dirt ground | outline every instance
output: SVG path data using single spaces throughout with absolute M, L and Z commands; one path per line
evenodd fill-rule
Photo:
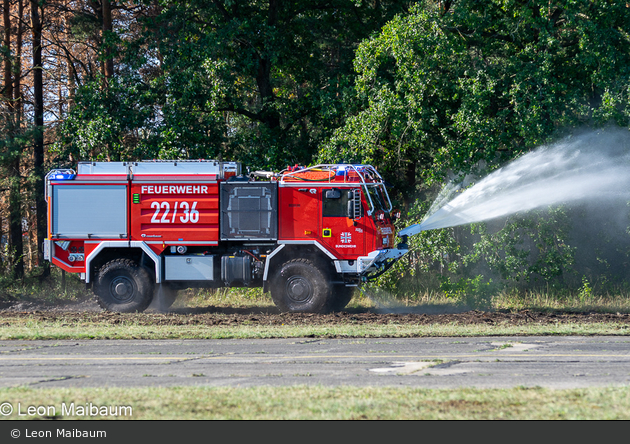
M 519 325 L 535 323 L 539 324 L 616 322 L 630 324 L 630 314 L 616 313 L 569 313 L 565 312 L 547 313 L 526 310 L 506 312 L 498 311 L 488 312 L 475 310 L 467 311 L 430 306 L 392 310 L 382 310 L 371 308 L 355 309 L 327 314 L 319 314 L 281 313 L 274 307 L 229 308 L 212 306 L 200 308 L 174 308 L 166 313 L 160 313 L 150 309 L 143 313 L 130 313 L 122 314 L 103 311 L 93 299 L 86 299 L 79 302 L 62 305 L 49 305 L 33 302 L 0 303 L 0 325 L 4 324 L 2 318 L 29 317 L 35 320 L 58 321 L 71 323 L 80 322 L 113 323 L 132 322 L 142 325 L 219 325 L 226 326 L 246 323 L 250 325 L 328 325 L 353 323 L 362 324 L 413 324 L 417 325 L 457 323 L 461 325 L 470 324 L 504 324 Z

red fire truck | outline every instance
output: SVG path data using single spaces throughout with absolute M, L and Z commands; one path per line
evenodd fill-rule
M 393 210 L 383 179 L 373 166 L 350 164 L 320 165 L 305 168 L 295 166 L 279 173 L 259 171 L 244 175 L 240 163 L 207 160 L 177 161 L 107 162 L 80 162 L 76 171 L 55 169 L 46 176 L 46 199 L 48 207 L 48 235 L 44 245 L 45 258 L 67 272 L 77 273 L 94 292 L 100 305 L 109 311 L 132 312 L 145 310 L 155 298 L 163 310 L 171 305 L 180 289 L 198 287 L 262 287 L 283 312 L 324 312 L 343 309 L 351 298 L 354 287 L 382 273 L 407 252 L 405 241 L 396 247 L 393 222 L 400 214 Z

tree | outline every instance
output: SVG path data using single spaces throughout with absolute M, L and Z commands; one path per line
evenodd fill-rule
M 360 44 L 354 62 L 357 75 L 354 97 L 356 107 L 348 112 L 345 124 L 336 131 L 320 152 L 320 161 L 350 160 L 378 165 L 384 176 L 394 180 L 396 198 L 405 201 L 409 220 L 420 219 L 445 181 L 470 172 L 482 174 L 542 144 L 547 144 L 577 128 L 614 124 L 628 128 L 630 113 L 630 8 L 625 2 L 589 1 L 532 2 L 516 0 L 479 2 L 474 0 L 434 1 L 425 0 L 388 23 L 381 32 Z M 575 247 L 566 236 L 571 230 L 551 213 L 502 221 L 499 232 L 476 231 L 474 236 L 463 236 L 464 228 L 427 231 L 409 240 L 412 251 L 384 279 L 402 289 L 423 279 L 422 271 L 436 265 L 442 274 L 441 290 L 485 295 L 492 272 L 498 280 L 534 274 L 547 283 L 563 282 L 565 270 L 575 271 L 573 265 L 581 262 Z M 580 271 L 589 274 L 590 263 Z M 588 230 L 595 236 L 593 225 Z
M 381 33 L 361 44 L 354 59 L 357 82 L 355 92 L 360 107 L 334 135 L 319 156 L 323 160 L 351 159 L 382 165 L 388 176 L 399 177 L 398 188 L 410 204 L 418 187 L 443 182 L 449 171 L 458 173 L 471 171 L 483 161 L 491 168 L 561 135 L 565 130 L 585 125 L 603 125 L 611 122 L 628 126 L 630 79 L 630 9 L 624 2 L 594 1 L 561 1 L 543 4 L 518 0 L 479 2 L 472 0 L 424 1 L 413 7 L 409 14 L 398 16 L 384 27 Z
M 3 38 L 2 50 L 3 74 L 2 95 L 0 124 L 3 134 L 0 143 L 2 154 L 2 164 L 4 171 L 4 182 L 8 192 L 6 197 L 8 210 L 8 253 L 4 259 L 13 267 L 12 274 L 20 279 L 24 273 L 23 244 L 23 226 L 21 188 L 23 184 L 21 174 L 21 157 L 24 141 L 21 137 L 21 104 L 22 98 L 20 84 L 21 67 L 16 64 L 16 58 L 13 49 L 13 31 L 15 23 L 11 16 L 12 8 L 9 0 L 3 0 L 2 8 L 3 16 L 2 24 Z M 17 54 L 21 53 L 22 26 L 18 26 L 17 34 Z
M 77 108 L 85 110 L 69 116 L 66 126 L 61 129 L 61 144 L 76 156 L 95 154 L 95 146 L 111 145 L 107 150 L 111 158 L 146 157 L 194 158 L 203 157 L 237 159 L 253 167 L 283 167 L 290 163 L 310 163 L 321 142 L 341 121 L 344 97 L 351 83 L 352 73 L 350 61 L 358 43 L 406 7 L 409 2 L 398 0 L 367 2 L 353 2 L 348 0 L 283 2 L 278 0 L 249 1 L 189 0 L 180 2 L 153 2 L 135 10 L 135 25 L 143 32 L 132 36 L 118 28 L 114 20 L 113 30 L 121 41 L 114 81 L 117 93 L 122 97 L 133 97 L 134 105 L 98 91 L 97 82 L 86 85 L 77 95 Z M 101 133 L 102 124 L 95 125 L 93 132 L 86 129 L 79 141 L 70 136 L 85 121 L 106 123 L 109 134 Z
M 0 167 L 2 171 L 2 186 L 0 190 L 3 203 L 2 222 L 7 221 L 7 239 L 2 239 L 4 268 L 12 275 L 19 277 L 37 265 L 45 265 L 40 247 L 46 234 L 46 210 L 43 193 L 43 184 L 47 154 L 45 148 L 51 141 L 51 128 L 62 119 L 75 81 L 81 83 L 93 73 L 88 68 L 98 51 L 91 50 L 90 44 L 69 37 L 67 25 L 74 16 L 87 8 L 85 2 L 66 0 L 6 0 L 2 1 L 2 59 L 0 105 L 0 125 L 3 131 L 0 140 Z M 45 266 L 43 277 L 48 273 Z
M 33 91 L 33 122 L 34 126 L 33 137 L 33 177 L 36 218 L 36 246 L 42 245 L 47 233 L 46 205 L 42 191 L 44 187 L 44 105 L 42 49 L 42 15 L 43 7 L 38 0 L 31 0 L 32 55 Z M 39 265 L 44 267 L 44 275 L 49 275 L 49 268 L 44 261 L 42 248 L 37 248 Z

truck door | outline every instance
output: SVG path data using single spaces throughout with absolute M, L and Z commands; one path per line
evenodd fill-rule
M 318 191 L 317 187 L 280 186 L 278 191 L 279 205 L 279 238 L 285 240 L 313 240 L 318 239 L 318 234 L 320 230 L 320 204 Z
M 355 219 L 351 218 L 349 213 L 356 199 L 360 199 L 360 189 L 356 188 L 341 187 L 337 188 L 323 188 L 322 193 L 322 229 L 320 234 L 323 242 L 332 250 L 336 251 L 340 259 L 353 260 L 357 257 L 365 254 L 365 210 L 362 205 L 357 205 Z

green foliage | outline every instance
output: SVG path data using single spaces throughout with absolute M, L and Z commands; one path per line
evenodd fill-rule
M 409 238 L 410 252 L 378 280 L 378 284 L 405 299 L 410 295 L 439 291 L 455 301 L 476 308 L 487 307 L 491 302 L 492 295 L 500 291 L 523 290 L 530 288 L 578 289 L 579 284 L 576 260 L 578 249 L 576 241 L 570 237 L 575 234 L 573 212 L 563 206 L 545 211 L 532 212 L 486 223 L 479 223 L 461 227 L 425 231 Z M 418 220 L 407 220 L 402 225 L 408 225 Z M 610 283 L 617 285 L 620 281 L 610 278 Z M 582 264 L 578 270 L 588 272 Z M 589 255 L 591 251 L 587 250 L 582 254 Z
M 148 105 L 152 102 L 152 92 L 145 85 L 118 77 L 109 80 L 108 88 L 101 88 L 102 79 L 98 78 L 78 90 L 74 106 L 60 126 L 59 132 L 60 136 L 50 152 L 56 154 L 58 158 L 57 162 L 62 162 L 67 159 L 80 160 L 106 160 L 117 161 L 138 159 L 145 155 L 155 153 L 154 130 L 149 123 L 155 116 Z
M 98 77 L 84 84 L 76 93 L 74 106 L 59 129 L 59 139 L 54 148 L 60 163 L 81 159 L 204 158 L 235 159 L 253 168 L 282 168 L 288 164 L 337 161 L 372 163 L 393 186 L 393 198 L 404 202 L 407 216 L 399 226 L 420 222 L 438 188 L 448 175 L 461 176 L 481 166 L 489 171 L 574 127 L 613 124 L 628 126 L 630 112 L 630 10 L 624 2 L 563 0 L 552 5 L 517 0 L 406 1 L 358 2 L 338 0 L 323 3 L 308 1 L 282 2 L 189 0 L 178 2 L 160 2 L 159 12 L 139 19 L 139 35 L 106 34 L 103 46 L 116 58 L 116 76 L 106 82 Z M 510 217 L 500 227 L 487 224 L 423 232 L 409 240 L 411 252 L 376 282 L 384 288 L 406 294 L 438 288 L 462 302 L 484 305 L 491 289 L 546 285 L 580 286 L 578 275 L 587 276 L 589 284 L 618 283 L 625 278 L 630 248 L 605 233 L 605 222 L 588 227 L 593 237 L 620 250 L 613 260 L 589 244 L 596 265 L 579 258 L 572 235 L 576 229 L 565 208 Z M 89 36 L 94 27 L 90 17 L 77 15 L 73 27 L 74 33 Z
M 537 281 L 547 284 L 556 281 L 564 283 L 564 278 L 574 264 L 575 247 L 571 246 L 568 238 L 571 227 L 571 221 L 565 208 L 555 208 L 545 211 L 513 216 L 504 221 L 502 229 L 489 234 L 486 224 L 472 224 L 470 233 L 478 236 L 467 254 L 462 257 L 462 265 L 473 268 L 482 261 L 492 273 L 497 273 L 505 281 L 515 284 L 520 282 L 529 283 Z
M 18 254 L 15 248 L 11 248 L 8 242 L 4 242 L 0 248 L 0 287 L 14 283 L 16 278 L 15 273 L 16 262 L 19 260 L 22 255 Z
M 481 309 L 490 308 L 492 301 L 492 296 L 496 290 L 491 279 L 485 282 L 483 275 L 479 275 L 474 278 L 459 278 L 459 280 L 452 282 L 450 277 L 443 277 L 440 288 L 447 297 L 464 304 L 469 307 L 477 309 Z
M 27 195 L 24 188 L 25 182 L 22 175 L 24 168 L 24 161 L 30 154 L 29 150 L 32 145 L 32 130 L 26 127 L 21 120 L 22 116 L 18 113 L 14 102 L 1 95 L 0 103 L 0 189 L 3 193 L 2 199 L 4 210 L 1 214 L 0 223 L 0 278 L 7 279 L 22 278 L 24 273 L 23 233 L 24 223 L 23 212 L 27 205 Z M 6 52 L 7 48 L 0 46 L 0 52 Z
M 442 184 L 449 175 L 462 176 L 482 166 L 487 172 L 543 143 L 549 143 L 571 129 L 585 126 L 628 125 L 630 80 L 630 10 L 624 2 L 594 1 L 563 1 L 552 4 L 512 0 L 435 2 L 424 0 L 389 22 L 381 31 L 359 45 L 355 59 L 356 82 L 354 107 L 349 110 L 345 124 L 336 130 L 320 152 L 320 161 L 350 160 L 378 165 L 382 175 L 392 181 L 410 214 L 401 226 L 417 223 L 435 195 L 430 188 Z M 466 294 L 483 294 L 492 278 L 492 288 L 523 288 L 537 286 L 579 288 L 579 274 L 617 284 L 628 274 L 615 265 L 628 262 L 628 255 L 607 256 L 612 250 L 589 240 L 597 238 L 620 250 L 627 245 L 609 233 L 607 221 L 587 225 L 578 222 L 576 210 L 559 209 L 514 216 L 498 223 L 424 232 L 410 239 L 411 253 L 378 281 L 404 294 L 437 286 L 427 275 L 431 273 L 441 276 L 440 288 L 460 299 Z
M 482 160 L 492 167 L 551 140 L 568 127 L 613 123 L 627 125 L 629 115 L 628 96 L 630 89 L 630 11 L 623 2 L 595 1 L 563 1 L 545 5 L 515 0 L 434 2 L 426 0 L 412 7 L 409 14 L 398 16 L 384 27 L 380 33 L 361 44 L 354 59 L 357 77 L 355 94 L 360 102 L 359 110 L 349 115 L 345 125 L 337 130 L 319 155 L 324 160 L 350 159 L 378 164 L 387 176 L 405 178 L 397 183 L 403 194 L 412 195 L 418 183 L 440 183 L 449 171 L 468 172 Z
M 585 275 L 584 277 L 583 275 L 582 282 L 582 286 L 580 287 L 578 295 L 580 303 L 585 303 L 589 302 L 593 295 L 593 291 L 589 282 Z
M 75 107 L 60 130 L 61 139 L 57 149 L 64 159 L 71 152 L 74 158 L 132 159 L 137 158 L 214 158 L 240 161 L 253 168 L 283 168 L 293 163 L 309 164 L 321 143 L 341 121 L 352 82 L 352 54 L 359 42 L 405 8 L 407 1 L 395 0 L 373 3 L 338 0 L 319 4 L 308 1 L 282 2 L 209 2 L 205 0 L 188 0 L 177 2 L 160 2 L 155 14 L 139 15 L 137 26 L 144 32 L 124 36 L 108 35 L 103 45 L 116 59 L 116 75 L 105 87 L 102 78 L 88 83 L 77 92 Z M 86 33 L 90 28 L 89 17 L 76 16 L 75 31 Z

